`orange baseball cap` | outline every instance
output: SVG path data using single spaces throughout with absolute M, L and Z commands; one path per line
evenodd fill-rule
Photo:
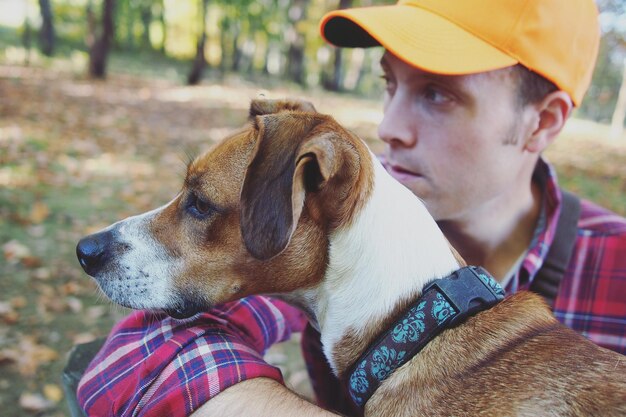
M 412 65 L 430 72 L 453 75 L 477 73 L 507 67 L 519 63 L 545 77 L 569 94 L 575 105 L 579 105 L 590 83 L 598 51 L 600 34 L 597 9 L 593 0 L 400 0 L 398 4 L 338 10 L 327 14 L 321 19 L 320 30 L 325 41 L 340 47 L 368 47 L 381 45 L 395 55 Z

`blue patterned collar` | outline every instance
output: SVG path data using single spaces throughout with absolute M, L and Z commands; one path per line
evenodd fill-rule
M 504 298 L 504 290 L 483 268 L 470 266 L 457 270 L 451 275 L 442 279 L 435 280 L 424 288 L 422 294 L 397 321 L 393 323 L 389 330 L 382 334 L 356 362 L 348 374 L 347 385 L 351 398 L 357 406 L 363 407 L 379 386 L 392 372 L 403 365 L 423 349 L 427 343 L 445 329 L 455 326 L 468 317 L 480 311 L 485 310 L 496 304 Z

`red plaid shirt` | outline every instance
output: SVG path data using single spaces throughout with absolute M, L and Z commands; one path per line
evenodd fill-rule
M 278 300 L 256 296 L 228 304 L 186 320 L 180 320 L 144 312 L 135 312 L 117 324 L 82 378 L 78 390 L 79 401 L 89 416 L 187 416 L 216 394 L 242 380 L 263 376 L 282 382 L 281 372 L 263 361 L 263 354 L 272 344 L 288 339 L 293 331 L 301 331 L 307 321 L 299 311 Z M 554 304 L 554 313 L 557 319 L 602 346 L 626 354 L 626 220 L 583 199 L 574 251 Z M 545 178 L 545 227 L 541 230 L 518 271 L 506 287 L 509 294 L 528 287 L 543 263 L 553 238 L 560 210 L 561 197 L 552 168 L 541 160 L 537 170 Z M 318 334 L 308 325 L 303 336 L 303 352 L 320 406 L 350 415 L 359 414 L 351 408 L 341 385 L 331 373 L 322 353 Z

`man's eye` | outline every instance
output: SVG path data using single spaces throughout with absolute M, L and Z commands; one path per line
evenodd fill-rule
M 444 104 L 448 103 L 452 101 L 451 97 L 436 86 L 426 86 L 423 93 L 424 97 L 431 102 L 435 104 Z
M 385 74 L 380 77 L 384 82 L 385 84 L 385 88 L 388 92 L 393 90 L 395 87 L 392 78 Z

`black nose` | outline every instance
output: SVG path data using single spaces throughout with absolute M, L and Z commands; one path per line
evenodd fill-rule
M 86 273 L 91 276 L 95 276 L 103 267 L 107 262 L 111 255 L 111 247 L 113 240 L 113 233 L 110 231 L 106 231 L 90 235 L 80 240 L 76 248 L 76 251 L 79 262 Z

